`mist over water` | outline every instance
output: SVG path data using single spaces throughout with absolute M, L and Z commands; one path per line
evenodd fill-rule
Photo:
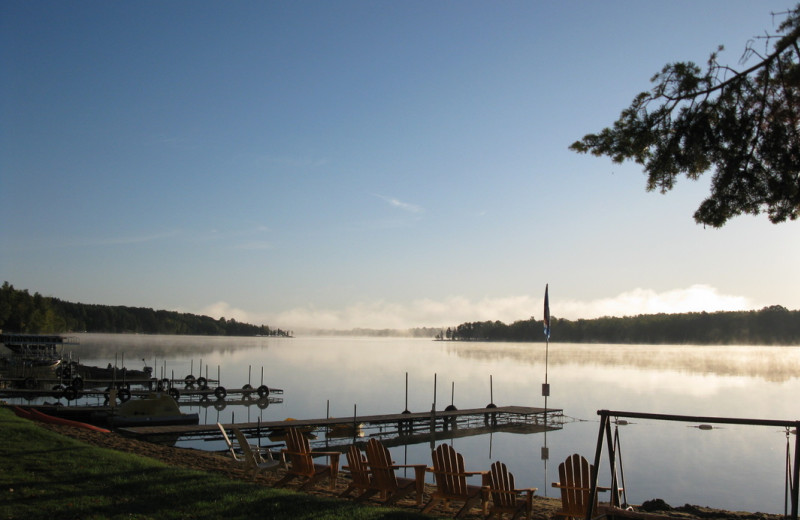
M 199 413 L 201 422 L 242 422 L 352 416 L 355 409 L 359 415 L 430 411 L 435 399 L 437 411 L 452 403 L 460 409 L 510 405 L 545 406 L 541 391 L 546 367 L 551 391 L 547 407 L 562 409 L 566 420 L 562 429 L 544 434 L 497 433 L 449 440 L 465 457 L 468 470 L 486 470 L 495 459 L 505 462 L 516 476 L 518 487 L 539 487 L 539 495 L 558 496 L 550 484 L 557 479 L 557 465 L 573 452 L 592 459 L 596 448 L 600 409 L 686 415 L 792 420 L 800 418 L 796 396 L 800 394 L 800 347 L 750 347 L 557 344 L 525 343 L 446 342 L 401 338 L 244 338 L 82 334 L 75 354 L 86 364 L 124 363 L 129 368 L 140 368 L 144 361 L 161 377 L 208 376 L 228 388 L 240 388 L 247 383 L 284 389 L 283 401 L 266 407 L 231 405 L 181 407 L 185 411 Z M 735 510 L 783 512 L 787 434 L 779 428 L 720 425 L 705 431 L 692 424 L 641 420 L 619 427 L 628 501 L 633 504 L 658 497 L 675 506 L 687 503 Z M 390 448 L 397 462 L 430 463 L 430 442 Z M 195 440 L 178 442 L 201 449 L 222 450 L 220 443 Z M 608 480 L 608 461 L 605 451 L 600 469 L 601 483 Z M 549 460 L 541 460 L 543 446 L 549 449 Z M 795 435 L 789 435 L 793 453 Z

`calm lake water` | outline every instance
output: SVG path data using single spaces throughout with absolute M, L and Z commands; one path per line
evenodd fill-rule
M 449 440 L 465 457 L 467 470 L 486 470 L 495 459 L 505 462 L 521 487 L 538 487 L 540 495 L 559 496 L 550 483 L 558 480 L 557 467 L 568 455 L 577 452 L 592 460 L 596 448 L 600 409 L 688 415 L 791 420 L 800 419 L 800 347 L 740 347 L 550 344 L 547 356 L 544 343 L 437 342 L 430 340 L 389 338 L 234 338 L 83 334 L 75 352 L 83 363 L 103 366 L 124 360 L 128 368 L 141 368 L 143 358 L 161 376 L 207 375 L 228 388 L 240 388 L 246 383 L 266 385 L 284 389 L 283 402 L 265 406 L 189 406 L 182 410 L 198 412 L 203 423 L 265 421 L 332 416 L 366 415 L 402 412 L 406 407 L 406 373 L 408 377 L 407 408 L 413 412 L 429 411 L 434 400 L 434 381 L 436 377 L 436 408 L 440 410 L 452 402 L 460 409 L 507 405 L 545 406 L 541 392 L 547 358 L 547 375 L 551 388 L 547 406 L 564 410 L 564 428 L 547 433 L 527 434 L 496 433 Z M 631 504 L 658 497 L 674 506 L 690 504 L 738 510 L 783 513 L 787 434 L 782 428 L 720 425 L 706 431 L 688 423 L 634 420 L 619 429 L 627 498 Z M 397 462 L 430 463 L 430 443 L 391 448 Z M 194 439 L 177 443 L 207 450 L 223 450 L 221 443 Z M 608 480 L 608 462 L 604 451 L 600 480 Z M 544 445 L 549 449 L 549 460 L 541 460 Z M 790 435 L 793 454 L 795 435 Z

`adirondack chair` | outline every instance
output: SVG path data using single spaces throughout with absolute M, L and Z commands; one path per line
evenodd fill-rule
M 416 493 L 417 506 L 421 506 L 424 492 L 424 476 L 427 468 L 425 464 L 417 465 L 397 465 L 392 462 L 388 448 L 375 438 L 368 440 L 366 448 L 367 458 L 372 479 L 372 487 L 380 492 L 386 504 L 391 504 L 413 492 Z M 415 472 L 415 478 L 396 477 L 395 470 L 403 468 L 413 468 Z
M 531 518 L 533 496 L 537 488 L 521 489 L 515 489 L 514 476 L 509 473 L 505 464 L 498 461 L 492 464 L 489 476 L 488 493 L 492 501 L 487 519 L 496 515 L 511 514 L 514 520 L 524 511 L 528 520 Z
M 276 471 L 281 462 L 272 459 L 267 450 L 268 459 L 263 459 L 253 451 L 244 434 L 237 428 L 232 429 L 243 455 L 245 464 L 252 474 L 253 480 L 260 472 L 267 471 Z
M 225 442 L 228 448 L 230 454 L 233 459 L 238 462 L 245 462 L 245 457 L 241 454 L 237 453 L 236 447 L 232 442 L 226 431 L 224 426 L 221 423 L 217 422 L 217 426 L 220 431 Z M 262 462 L 260 451 L 257 446 L 250 445 L 251 451 L 253 451 L 256 458 L 259 462 Z M 238 444 L 238 438 L 237 441 Z
M 468 472 L 464 470 L 463 457 L 447 444 L 442 444 L 432 451 L 433 467 L 427 470 L 434 473 L 436 488 L 427 504 L 422 508 L 422 513 L 427 513 L 437 504 L 441 502 L 449 503 L 451 500 L 464 502 L 463 507 L 456 513 L 456 518 L 460 518 L 472 507 L 483 499 L 482 486 L 467 485 L 467 476 L 483 475 L 483 485 L 488 484 L 488 472 L 484 471 L 476 472 Z
M 320 480 L 327 477 L 330 482 L 330 489 L 334 491 L 339 467 L 339 452 L 311 451 L 308 439 L 304 436 L 302 431 L 297 428 L 287 428 L 286 447 L 283 452 L 290 465 L 285 476 L 276 483 L 275 487 L 281 487 L 296 478 L 302 478 L 306 480 L 299 489 L 307 489 Z M 325 456 L 329 458 L 329 465 L 314 464 L 313 458 Z
M 562 510 L 556 514 L 569 520 L 582 520 L 586 517 L 589 501 L 591 478 L 593 468 L 583 456 L 574 453 L 559 465 L 559 482 L 554 482 L 552 486 L 561 490 Z M 604 516 L 603 512 L 598 510 L 596 495 L 592 506 L 593 518 Z M 607 491 L 611 488 L 597 487 L 597 491 Z
M 349 448 L 346 454 L 348 465 L 342 468 L 348 471 L 352 479 L 351 483 L 348 486 L 339 496 L 344 497 L 356 490 L 362 490 L 361 494 L 357 496 L 357 500 L 362 500 L 378 492 L 372 485 L 372 481 L 366 457 L 354 443 Z

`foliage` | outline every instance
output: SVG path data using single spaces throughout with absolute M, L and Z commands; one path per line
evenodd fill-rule
M 551 317 L 552 340 L 562 342 L 587 343 L 667 344 L 736 344 L 759 345 L 800 345 L 800 311 L 791 311 L 781 306 L 771 306 L 758 311 L 640 315 L 631 317 L 604 317 L 591 320 L 581 319 L 574 321 Z M 545 341 L 542 322 L 532 319 L 506 325 L 498 321 L 466 323 L 448 329 L 443 336 L 447 339 L 457 340 L 506 341 Z
M 24 333 L 57 333 L 75 331 L 119 333 L 172 334 L 239 336 L 289 336 L 289 332 L 263 325 L 257 326 L 223 318 L 218 319 L 194 314 L 144 308 L 73 303 L 50 297 L 44 297 L 37 293 L 31 296 L 27 290 L 17 290 L 5 281 L 0 290 L 0 330 Z
M 574 151 L 609 156 L 615 162 L 633 160 L 643 166 L 648 176 L 647 189 L 665 193 L 673 188 L 680 173 L 695 180 L 713 166 L 715 170 L 712 180 L 711 193 L 694 214 L 695 222 L 720 227 L 733 217 L 744 213 L 756 215 L 765 210 L 771 222 L 776 223 L 797 219 L 800 209 L 800 52 L 800 3 L 778 27 L 779 35 L 765 35 L 765 52 L 759 54 L 749 42 L 741 63 L 756 55 L 760 62 L 740 72 L 718 62 L 718 53 L 711 54 L 705 72 L 691 61 L 668 64 L 650 80 L 655 84 L 651 91 L 639 94 L 613 125 L 597 134 L 589 134 L 569 147 Z M 768 44 L 775 42 L 772 52 L 768 53 Z

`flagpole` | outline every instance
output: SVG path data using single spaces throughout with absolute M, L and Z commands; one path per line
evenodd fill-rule
M 546 340 L 546 354 L 545 387 L 544 395 L 545 399 L 545 420 L 547 416 L 547 402 L 549 395 L 548 371 L 549 353 L 549 336 Z
M 550 392 L 548 376 L 549 360 L 550 317 L 549 300 L 549 284 L 546 284 L 544 303 L 544 314 L 543 318 L 544 332 L 546 340 L 545 375 L 545 381 L 542 387 L 542 394 L 544 397 L 544 445 L 541 449 L 541 458 L 544 462 L 544 473 L 545 481 L 547 481 L 547 461 L 549 458 L 549 451 L 547 445 L 548 408 L 548 399 Z M 544 495 L 547 496 L 546 490 Z
M 545 375 L 545 382 L 542 387 L 542 394 L 545 399 L 545 423 L 547 420 L 547 402 L 550 392 L 548 377 L 549 355 L 550 322 L 549 295 L 549 284 L 546 284 L 546 287 L 544 301 L 544 313 L 543 320 L 544 332 L 546 339 L 546 352 Z

